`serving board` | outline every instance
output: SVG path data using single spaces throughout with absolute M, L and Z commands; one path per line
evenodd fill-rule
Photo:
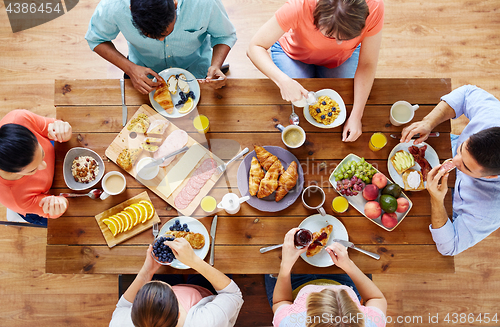
M 153 157 L 153 153 L 141 149 L 140 145 L 147 136 L 141 133 L 132 132 L 127 129 L 131 120 L 135 118 L 140 114 L 145 114 L 149 117 L 150 121 L 157 120 L 169 121 L 149 106 L 144 104 L 135 113 L 106 150 L 105 153 L 108 158 L 115 163 L 121 151 L 127 148 L 132 150 L 139 149 L 140 153 L 132 168 L 126 171 L 137 180 L 179 211 L 182 215 L 189 216 L 193 213 L 200 203 L 202 198 L 208 194 L 222 174 L 218 174 L 214 173 L 211 177 L 200 190 L 200 191 L 187 207 L 183 209 L 177 208 L 174 202 L 175 198 L 181 191 L 196 170 L 202 163 L 206 159 L 211 158 L 215 160 L 218 165 L 223 164 L 222 160 L 196 141 L 188 134 L 188 141 L 186 146 L 190 147 L 195 146 L 201 148 L 205 153 L 192 169 L 185 175 L 187 176 L 182 182 L 176 183 L 176 187 L 171 194 L 162 192 L 163 188 L 159 188 L 162 181 L 169 171 L 173 169 L 187 152 L 177 155 L 173 161 L 165 167 L 160 167 L 159 172 L 156 177 L 150 180 L 144 180 L 138 176 L 136 167 L 138 162 L 143 158 L 148 157 Z M 170 121 L 170 122 L 163 135 L 163 139 L 167 138 L 171 133 L 180 129 Z
M 95 218 L 102 232 L 108 246 L 111 248 L 120 243 L 142 232 L 147 229 L 151 228 L 155 223 L 159 223 L 160 221 L 159 217 L 156 211 L 156 209 L 153 217 L 144 223 L 139 223 L 130 230 L 119 233 L 114 237 L 111 232 L 106 225 L 101 221 L 105 218 L 109 217 L 122 211 L 126 207 L 132 204 L 140 202 L 142 200 L 147 200 L 151 202 L 146 190 L 141 193 L 113 207 L 102 212 L 95 216 Z

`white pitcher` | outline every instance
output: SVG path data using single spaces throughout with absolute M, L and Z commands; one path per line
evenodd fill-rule
M 245 196 L 240 198 L 234 193 L 229 193 L 225 195 L 224 196 L 221 201 L 217 206 L 219 209 L 223 209 L 229 214 L 236 214 L 240 209 L 240 204 L 250 199 L 250 196 Z

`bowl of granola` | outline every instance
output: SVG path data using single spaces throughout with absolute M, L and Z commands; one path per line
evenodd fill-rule
M 105 169 L 103 160 L 97 153 L 89 149 L 81 147 L 75 147 L 68 151 L 65 157 L 63 165 L 63 174 L 66 185 L 71 189 L 76 191 L 88 189 L 96 185 L 100 181 L 104 174 Z

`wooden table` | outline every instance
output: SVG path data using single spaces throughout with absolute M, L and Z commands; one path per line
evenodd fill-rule
M 307 133 L 307 140 L 304 146 L 290 151 L 304 164 L 305 186 L 315 182 L 323 187 L 327 195 L 325 210 L 341 220 L 348 232 L 350 240 L 362 248 L 381 254 L 381 259 L 377 261 L 356 251 L 350 251 L 351 258 L 366 273 L 454 273 L 454 258 L 439 254 L 429 232 L 430 216 L 430 201 L 427 191 L 407 192 L 414 206 L 402 223 L 393 232 L 388 232 L 369 221 L 353 208 L 342 214 L 334 214 L 329 204 L 337 194 L 328 181 L 329 174 L 347 154 L 354 153 L 365 158 L 388 176 L 387 161 L 389 153 L 399 140 L 388 138 L 388 145 L 378 152 L 369 151 L 368 140 L 374 131 L 400 134 L 402 127 L 393 127 L 388 120 L 391 104 L 401 99 L 420 106 L 413 119 L 418 121 L 434 108 L 441 96 L 451 91 L 451 79 L 376 79 L 363 116 L 363 133 L 355 143 L 341 143 L 341 127 L 330 129 L 319 129 L 306 122 L 300 109 L 301 125 Z M 127 174 L 127 191 L 103 201 L 86 198 L 70 199 L 70 207 L 62 218 L 49 220 L 45 270 L 49 273 L 137 273 L 144 262 L 147 244 L 153 241 L 152 233 L 148 230 L 111 249 L 107 247 L 94 215 L 145 190 L 144 186 Z M 283 146 L 279 132 L 273 127 L 277 122 L 287 125 L 291 106 L 282 100 L 278 88 L 268 79 L 230 79 L 225 88 L 216 91 L 202 86 L 198 111 L 210 118 L 210 131 L 207 136 L 213 152 L 226 161 L 241 147 L 253 148 L 253 144 Z M 67 143 L 56 145 L 56 167 L 52 194 L 68 191 L 62 178 L 62 163 L 66 152 L 72 147 L 81 146 L 91 148 L 104 158 L 106 171 L 122 170 L 104 156 L 104 151 L 122 128 L 120 85 L 118 80 L 55 80 L 55 104 L 57 108 L 57 118 L 67 121 L 73 126 L 74 137 Z M 244 203 L 238 215 L 230 216 L 223 211 L 219 213 L 215 252 L 215 267 L 226 273 L 247 274 L 275 273 L 279 270 L 281 250 L 260 254 L 259 247 L 282 243 L 284 234 L 314 212 L 306 209 L 298 199 L 292 206 L 278 213 L 261 212 Z M 349 114 L 353 103 L 353 79 L 305 79 L 300 81 L 308 90 L 335 89 L 343 98 Z M 450 122 L 445 122 L 434 129 L 442 135 L 427 141 L 437 152 L 441 160 L 451 157 Z M 239 194 L 236 185 L 237 162 L 227 170 L 227 177 L 221 179 L 211 192 L 218 200 L 229 189 Z M 149 103 L 148 97 L 140 94 L 126 80 L 126 101 L 129 117 L 144 103 Z M 177 215 L 177 210 L 171 208 L 153 193 L 148 192 L 163 223 Z M 316 268 L 299 259 L 293 269 L 293 273 L 341 273 L 337 267 Z M 197 134 L 192 125 L 193 114 L 173 121 L 203 143 L 203 136 Z M 199 208 L 194 214 L 209 230 L 213 216 L 205 217 Z M 235 149 L 217 148 L 219 139 L 234 140 Z M 449 191 L 444 202 L 449 214 L 452 210 L 452 199 Z M 158 273 L 178 273 L 179 270 L 163 266 Z

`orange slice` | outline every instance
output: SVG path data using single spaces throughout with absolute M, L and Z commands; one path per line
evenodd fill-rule
M 141 217 L 140 215 L 141 221 L 141 223 L 144 223 L 147 219 L 148 215 L 146 206 L 145 205 L 140 203 L 137 203 L 132 205 L 141 211 Z
M 141 204 L 142 204 L 146 206 L 148 215 L 147 220 L 151 219 L 154 216 L 155 210 L 151 202 L 147 200 L 142 200 L 138 203 Z
M 128 206 L 123 210 L 130 214 L 131 218 L 132 216 L 133 226 L 134 226 L 138 224 L 140 215 L 140 211 L 138 208 L 130 206 Z
M 130 222 L 129 218 L 131 217 L 125 215 L 123 212 L 119 212 L 121 213 L 117 213 L 116 216 L 120 218 L 124 225 L 123 231 L 127 231 L 130 226 Z
M 118 226 L 117 233 L 121 233 L 123 231 L 123 227 L 124 227 L 123 223 L 121 219 L 115 215 L 108 217 L 108 219 L 115 221 L 115 222 L 117 225 Z
M 129 226 L 127 230 L 128 230 L 132 229 L 134 221 L 134 220 L 131 215 L 127 212 L 126 211 L 122 211 L 121 213 L 126 216 L 127 219 L 129 223 Z
M 113 235 L 115 237 L 118 232 L 118 227 L 116 222 L 115 221 L 108 218 L 106 218 L 101 221 L 108 227 L 108 228 Z

